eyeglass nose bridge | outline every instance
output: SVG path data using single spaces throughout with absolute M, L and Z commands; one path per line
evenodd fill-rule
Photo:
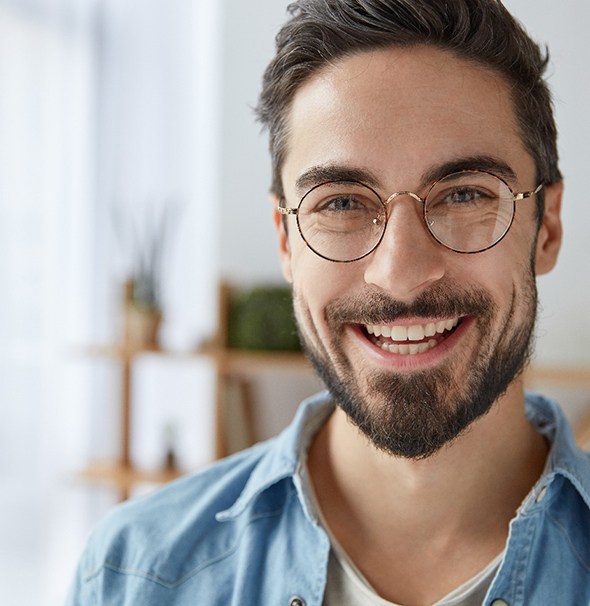
M 418 195 L 413 192 L 409 191 L 400 191 L 392 193 L 384 202 L 384 204 L 387 208 L 392 201 L 401 196 L 408 196 L 421 203 L 424 205 L 426 201 Z
M 415 200 L 419 202 L 425 207 L 426 203 L 426 200 L 415 193 L 407 190 L 393 192 L 383 203 L 386 210 L 384 219 L 387 221 L 389 217 L 388 209 L 390 208 L 389 205 L 392 202 L 397 198 L 403 196 L 408 196 Z
M 389 213 L 388 211 L 390 202 L 392 202 L 397 198 L 401 196 L 408 196 L 422 204 L 425 209 L 426 200 L 415 193 L 407 190 L 392 193 L 386 200 L 382 202 L 384 209 L 384 214 L 377 218 L 373 220 L 373 223 L 378 224 L 382 224 L 383 228 L 383 233 L 381 237 L 382 238 L 386 228 L 386 225 L 389 219 Z M 375 248 L 381 243 L 381 238 L 378 243 Z

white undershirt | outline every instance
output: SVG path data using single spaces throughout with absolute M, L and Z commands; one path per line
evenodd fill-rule
M 402 606 L 381 598 L 354 564 L 342 550 L 340 546 L 330 536 L 332 543 L 329 561 L 327 583 L 322 606 Z M 503 551 L 479 573 L 435 603 L 433 606 L 481 606 L 504 555 Z

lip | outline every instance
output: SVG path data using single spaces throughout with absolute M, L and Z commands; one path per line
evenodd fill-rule
M 470 316 L 463 316 L 456 328 L 437 345 L 425 352 L 411 355 L 391 353 L 374 344 L 366 335 L 364 325 L 354 324 L 347 325 L 347 331 L 351 336 L 355 345 L 361 348 L 375 364 L 385 369 L 409 372 L 423 370 L 437 366 L 448 356 L 465 336 L 474 323 L 476 318 Z M 421 319 L 409 321 L 403 320 L 398 323 L 406 324 L 426 323 Z

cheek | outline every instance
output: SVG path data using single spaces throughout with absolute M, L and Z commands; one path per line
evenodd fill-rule
M 486 289 L 498 307 L 497 328 L 501 330 L 507 329 L 511 323 L 523 321 L 531 312 L 531 296 L 535 297 L 534 290 L 534 279 L 531 274 L 530 257 L 532 243 L 528 241 L 524 244 L 524 235 L 519 234 L 519 238 L 515 238 L 501 242 L 496 248 L 472 257 L 481 257 L 471 260 L 474 266 L 469 273 L 474 284 Z
M 504 329 L 513 306 L 519 306 L 519 295 L 527 290 L 525 286 L 525 279 L 529 272 L 529 260 L 528 253 L 523 255 L 523 250 L 514 246 L 512 242 L 504 241 L 487 251 L 471 255 L 454 254 L 447 257 L 447 267 L 446 276 L 459 287 L 471 288 L 475 291 L 481 290 L 491 298 L 496 308 L 495 315 L 488 329 L 492 331 L 494 339 L 498 338 L 498 332 Z
M 325 311 L 327 305 L 341 298 L 345 298 L 359 288 L 359 275 L 362 279 L 362 272 L 351 264 L 343 264 L 327 261 L 317 256 L 306 247 L 304 243 L 302 248 L 298 243 L 293 242 L 291 265 L 294 292 L 296 297 L 296 305 L 298 309 L 299 319 L 305 325 L 310 321 L 314 324 L 316 332 L 321 333 L 326 332 Z
M 538 237 L 539 228 L 537 224 L 535 203 L 533 200 L 528 207 L 517 208 L 512 226 L 505 239 L 507 246 L 512 248 L 513 259 L 517 259 L 520 265 L 526 264 L 527 267 L 534 267 L 534 263 Z
M 530 271 L 531 261 L 534 257 L 536 236 L 536 223 L 534 217 L 534 208 L 517 208 L 516 213 L 511 227 L 503 239 L 496 245 L 487 251 L 471 255 L 459 255 L 459 267 L 463 266 L 474 277 L 485 281 L 493 285 L 498 285 L 518 282 L 526 272 Z

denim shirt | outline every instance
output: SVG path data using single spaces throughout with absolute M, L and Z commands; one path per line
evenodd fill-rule
M 322 393 L 303 403 L 291 425 L 278 437 L 222 461 L 201 472 L 174 482 L 153 494 L 115 508 L 96 528 L 80 561 L 67 605 L 205 606 L 321 606 L 325 587 L 330 543 L 310 505 L 305 456 L 312 437 L 334 408 L 328 393 Z M 590 604 L 590 455 L 576 448 L 570 428 L 557 405 L 541 396 L 527 394 L 526 415 L 551 444 L 547 467 L 510 524 L 505 556 L 483 604 L 506 604 L 510 606 L 581 606 Z

